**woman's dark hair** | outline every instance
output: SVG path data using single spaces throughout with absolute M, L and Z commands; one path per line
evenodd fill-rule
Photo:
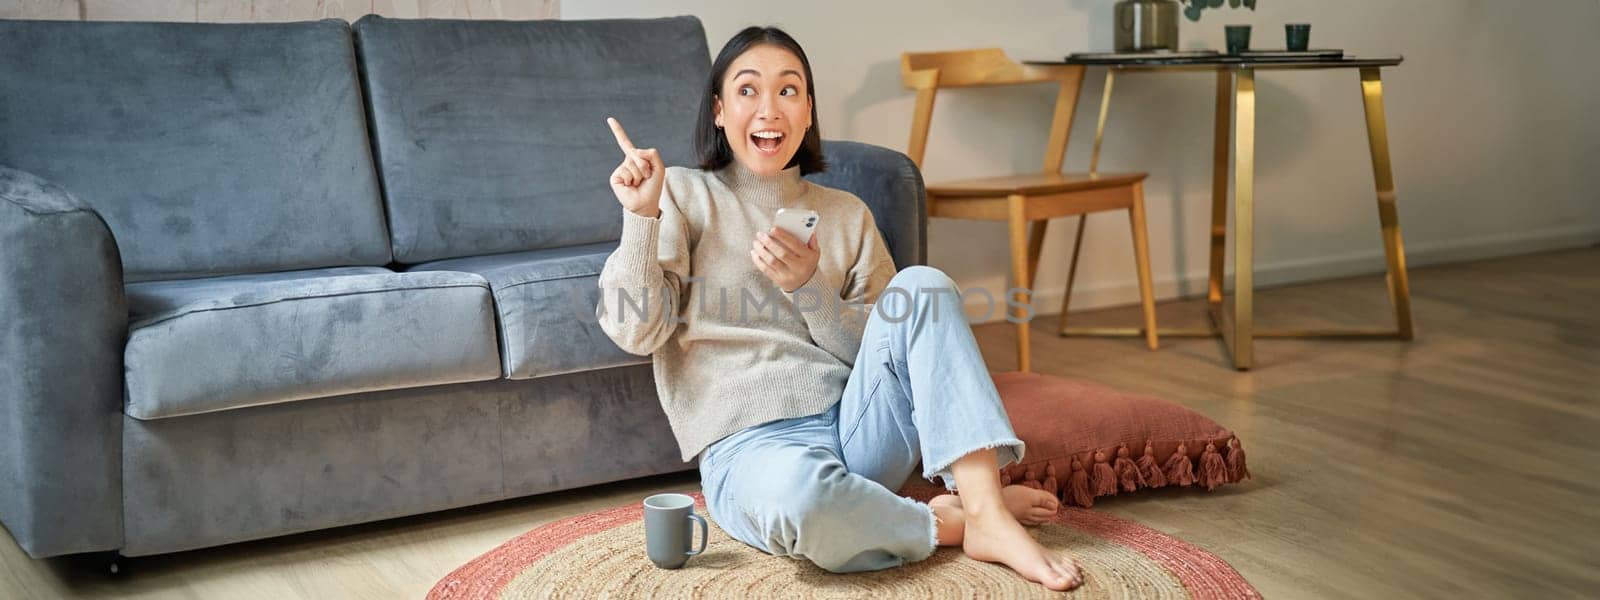
M 733 61 L 749 49 L 761 45 L 771 45 L 787 50 L 796 56 L 802 65 L 807 96 L 811 103 L 811 127 L 805 131 L 800 147 L 785 168 L 799 166 L 803 175 L 825 171 L 827 166 L 823 157 L 811 67 L 804 51 L 790 35 L 778 28 L 752 26 L 744 29 L 732 37 L 721 50 L 712 65 L 702 100 L 694 135 L 694 145 L 700 168 L 707 170 L 718 170 L 732 163 L 734 157 L 723 132 L 715 125 L 714 106 L 721 93 L 722 82 Z

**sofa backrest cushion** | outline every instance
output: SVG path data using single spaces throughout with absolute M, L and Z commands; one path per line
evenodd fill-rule
M 693 165 L 691 134 L 710 63 L 704 30 L 694 17 L 633 20 L 553 21 L 399 20 L 367 15 L 354 24 L 396 260 L 405 263 L 611 241 L 620 238 L 621 211 L 606 182 L 622 157 L 604 119 L 617 117 L 639 147 L 658 147 L 667 165 Z
M 899 152 L 858 142 L 835 140 L 823 140 L 823 153 L 829 167 L 825 171 L 808 175 L 806 179 L 817 184 L 851 192 L 867 205 L 898 269 L 927 264 L 926 236 L 927 218 L 925 187 L 919 169 L 908 157 Z
M 384 265 L 391 257 L 365 123 L 351 35 L 343 20 L 315 22 L 264 24 L 0 21 L 0 164 L 30 172 L 62 186 L 99 211 L 116 237 L 128 280 L 144 280 L 352 265 Z

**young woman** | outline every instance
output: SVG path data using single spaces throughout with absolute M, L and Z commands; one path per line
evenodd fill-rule
M 1015 437 L 948 277 L 931 267 L 911 267 L 897 274 L 866 205 L 852 194 L 807 183 L 800 175 L 824 170 L 809 62 L 799 44 L 779 29 L 750 27 L 731 38 L 713 63 L 694 139 L 701 169 L 665 168 L 656 150 L 635 148 L 616 119 L 607 120 L 625 157 L 609 178 L 624 210 L 622 240 L 601 273 L 601 327 L 624 351 L 652 355 L 659 395 L 685 461 L 698 456 L 709 513 L 728 535 L 773 555 L 801 557 L 835 573 L 881 569 L 927 558 L 938 545 L 959 545 L 974 559 L 1005 564 L 1028 579 L 1058 590 L 1075 588 L 1082 580 L 1070 557 L 1043 549 L 1022 526 L 1047 520 L 1059 507 L 1051 494 L 1021 486 L 999 486 L 998 467 L 1021 459 L 1024 445 Z M 939 477 L 954 491 L 923 504 L 894 493 L 921 461 L 925 478 Z M 821 216 L 811 240 L 799 240 L 772 225 L 777 209 L 812 209 Z

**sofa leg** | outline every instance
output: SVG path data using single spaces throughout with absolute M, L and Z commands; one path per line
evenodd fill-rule
M 87 579 L 101 577 L 108 579 L 117 579 L 123 577 L 132 567 L 132 560 L 116 551 L 100 551 L 65 555 L 40 560 L 49 561 L 55 564 L 56 568 L 60 569 L 63 575 L 73 579 Z
M 128 567 L 129 560 L 116 551 L 108 551 L 85 555 L 77 568 L 90 572 L 96 572 L 105 577 L 115 579 L 123 576 Z

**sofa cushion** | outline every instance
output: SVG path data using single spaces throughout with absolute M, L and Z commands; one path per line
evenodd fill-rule
M 440 261 L 416 266 L 411 271 L 449 270 L 479 274 L 488 280 L 492 287 L 499 319 L 503 375 L 509 379 L 527 379 L 603 368 L 649 363 L 651 359 L 630 354 L 620 349 L 601 329 L 595 315 L 600 299 L 598 277 L 606 259 L 618 246 L 614 241 L 596 244 Z
M 125 413 L 137 419 L 154 419 L 350 393 L 494 379 L 499 375 L 492 304 L 487 283 L 477 275 L 454 272 L 396 273 L 377 267 L 354 267 L 186 280 L 145 282 L 126 285 L 132 321 L 125 356 L 127 395 Z
M 351 35 L 344 21 L 256 24 L 0 21 L 0 162 L 59 184 L 98 211 L 115 235 L 128 279 L 138 281 L 350 265 L 382 265 L 390 261 L 389 247 L 365 123 Z
M 868 206 L 898 269 L 926 264 L 927 251 L 925 245 L 927 220 L 924 185 L 920 171 L 908 157 L 901 153 L 884 148 L 856 142 L 824 140 L 823 145 L 824 156 L 828 163 L 827 171 L 807 175 L 806 179 L 816 184 L 852 192 Z
M 400 20 L 368 15 L 354 24 L 397 261 L 411 264 L 443 259 L 587 244 L 618 239 L 623 219 L 606 181 L 622 157 L 604 120 L 616 116 L 641 147 L 657 147 L 668 165 L 694 165 L 691 142 L 701 91 L 710 70 L 705 32 L 693 17 L 638 20 L 564 21 Z

